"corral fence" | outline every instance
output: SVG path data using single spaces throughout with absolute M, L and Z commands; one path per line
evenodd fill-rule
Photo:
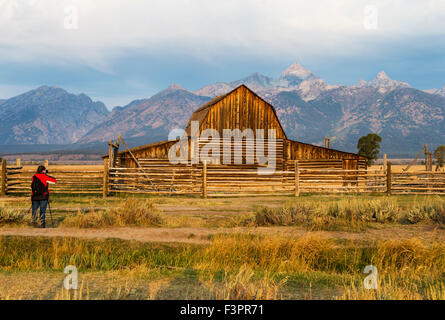
M 49 173 L 57 178 L 57 184 L 51 186 L 51 192 L 57 194 L 101 194 L 105 197 L 111 194 L 181 194 L 200 195 L 204 197 L 248 196 L 277 194 L 297 196 L 304 193 L 381 193 L 389 195 L 394 194 L 445 194 L 445 172 L 420 171 L 416 172 L 392 172 L 390 161 L 385 169 L 369 169 L 360 164 L 354 169 L 343 169 L 342 160 L 309 160 L 285 161 L 279 170 L 265 173 L 266 167 L 257 165 L 234 165 L 200 164 L 194 165 L 178 164 L 174 165 L 163 159 L 138 159 L 139 168 L 118 167 L 108 168 L 108 161 L 104 161 L 104 170 L 75 170 L 67 166 L 62 169 L 56 167 Z M 0 186 L 0 194 L 17 195 L 30 194 L 31 178 L 35 172 L 24 168 L 19 162 L 10 165 L 3 159 L 1 163 Z
M 104 174 L 104 170 L 76 170 L 75 167 L 71 168 L 67 166 L 62 169 L 55 167 L 55 170 L 50 170 L 49 175 L 57 177 L 57 183 L 51 186 L 50 190 L 52 194 L 103 194 Z M 32 176 L 36 173 L 35 168 L 31 169 L 25 169 L 21 164 L 19 160 L 13 165 L 8 165 L 3 158 L 1 168 L 0 194 L 17 195 L 30 195 Z
M 416 172 L 392 173 L 391 175 L 391 192 L 394 194 L 445 194 L 445 172 L 420 171 Z
M 109 192 L 122 193 L 154 193 L 177 194 L 201 194 L 201 184 L 202 168 L 178 164 L 175 166 L 164 160 L 156 160 L 140 159 L 141 168 L 128 168 L 122 167 L 108 168 L 108 174 L 104 179 L 106 182 L 104 193 L 105 197 Z M 105 167 L 108 167 L 106 162 Z
M 392 173 L 390 161 L 384 169 L 368 169 L 365 163 L 359 163 L 355 169 L 345 169 L 344 160 L 309 160 L 287 161 L 282 165 L 280 170 L 275 170 L 269 174 L 261 174 L 258 170 L 266 170 L 266 166 L 254 165 L 223 165 L 219 164 L 175 165 L 170 164 L 168 160 L 156 159 L 137 159 L 142 167 L 136 168 L 108 168 L 108 186 L 104 191 L 104 195 L 111 193 L 141 193 L 198 194 L 204 197 L 245 196 L 278 194 L 283 195 L 299 195 L 303 193 L 383 193 L 388 195 L 395 194 L 415 193 L 420 194 L 445 194 L 445 173 L 433 172 L 424 172 Z

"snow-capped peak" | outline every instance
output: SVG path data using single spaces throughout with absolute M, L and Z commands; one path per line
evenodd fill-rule
M 381 71 L 377 74 L 376 79 L 383 80 L 391 80 L 388 76 L 385 71 L 381 70 L 383 71 Z
M 442 88 L 438 89 L 436 88 L 424 90 L 422 91 L 432 94 L 439 95 L 445 97 L 445 84 Z
M 356 85 L 354 86 L 357 87 L 363 87 L 367 86 L 368 83 L 363 79 L 360 79 Z
M 167 90 L 181 90 L 188 91 L 180 85 L 175 83 L 171 83 L 169 87 L 168 86 Z
M 290 77 L 288 76 L 297 77 L 303 80 L 310 78 L 315 76 L 313 72 L 305 68 L 300 64 L 299 63 L 295 63 L 291 65 L 281 74 L 281 78 Z
M 382 87 L 387 88 L 395 88 L 406 87 L 410 87 L 409 83 L 392 80 L 384 71 L 380 71 L 377 75 L 372 81 L 368 82 L 368 86 L 380 88 Z

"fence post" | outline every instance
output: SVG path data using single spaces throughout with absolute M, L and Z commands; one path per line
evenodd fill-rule
M 2 159 L 1 164 L 1 182 L 0 195 L 5 195 L 6 193 L 6 182 L 7 176 L 6 163 L 6 159 Z
M 203 161 L 202 176 L 202 196 L 203 198 L 207 198 L 207 162 L 205 161 Z
M 45 160 L 44 163 L 45 168 L 48 169 L 48 160 Z
M 104 160 L 104 164 L 103 183 L 103 198 L 105 198 L 108 196 L 109 190 L 109 160 L 105 158 Z
M 387 196 L 391 196 L 392 180 L 392 174 L 391 163 L 389 160 L 387 163 L 387 181 Z
M 300 193 L 299 178 L 299 173 L 298 160 L 295 160 L 295 182 L 294 180 L 295 186 L 295 197 L 298 197 Z
M 16 167 L 21 167 L 21 160 L 22 159 L 18 158 L 16 160 Z

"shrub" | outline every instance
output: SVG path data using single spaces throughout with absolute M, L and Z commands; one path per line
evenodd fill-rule
M 428 221 L 439 224 L 445 224 L 445 203 L 442 199 L 438 198 L 430 199 L 432 198 L 428 198 L 419 203 L 417 203 L 411 207 L 411 208 L 407 213 L 406 217 L 409 222 L 415 224 L 424 221 Z
M 383 200 L 376 200 L 365 203 L 366 207 L 364 211 L 368 213 L 368 217 L 371 213 L 373 220 L 369 220 L 383 223 L 388 222 L 392 222 L 396 220 L 400 211 L 398 206 L 396 202 L 388 199 Z
M 406 217 L 409 223 L 416 224 L 422 221 L 426 220 L 424 212 L 419 206 L 414 206 L 407 212 Z
M 124 226 L 128 225 L 141 226 L 161 226 L 163 223 L 163 219 L 157 211 L 154 206 L 153 202 L 149 200 L 141 201 L 136 201 L 126 200 L 121 207 L 116 208 L 112 208 L 107 212 L 109 217 L 114 221 L 113 225 L 119 225 Z
M 111 226 L 160 226 L 164 224 L 164 220 L 159 212 L 155 208 L 153 202 L 149 200 L 142 201 L 126 200 L 123 204 L 115 208 L 110 208 L 105 211 L 97 212 L 90 208 L 90 212 L 85 214 L 80 212 L 76 215 L 65 219 L 62 224 L 65 226 L 70 226 L 84 228 L 97 228 Z
M 398 204 L 392 200 L 386 199 L 384 200 L 372 200 L 367 202 L 356 200 L 342 200 L 335 202 L 298 202 L 289 204 L 277 209 L 264 208 L 256 212 L 255 221 L 257 225 L 262 226 L 278 225 L 283 226 L 302 225 L 314 228 L 323 229 L 330 228 L 342 222 L 354 223 L 367 222 L 377 222 L 382 223 L 395 221 L 400 211 Z
M 0 206 L 0 225 L 15 224 L 19 224 L 26 223 L 28 222 L 24 214 L 17 210 L 18 209 L 3 207 L 5 206 Z

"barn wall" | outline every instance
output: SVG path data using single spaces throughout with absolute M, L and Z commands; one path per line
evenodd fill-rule
M 286 142 L 287 158 L 293 160 L 302 159 L 306 160 L 311 159 L 357 159 L 364 158 L 359 155 L 316 146 L 295 141 L 287 140 Z
M 177 142 L 175 141 L 167 141 L 153 146 L 141 147 L 132 149 L 133 155 L 138 159 L 168 159 L 168 153 L 171 146 Z M 128 152 L 124 152 L 119 154 L 118 159 L 119 157 L 119 165 L 126 167 L 137 167 L 136 163 Z
M 355 169 L 357 165 L 357 161 L 351 161 L 354 160 L 360 160 L 360 163 L 367 160 L 363 157 L 358 155 L 312 145 L 301 143 L 296 141 L 284 140 L 283 151 L 277 151 L 277 156 L 281 156 L 287 160 L 315 160 L 319 159 L 328 160 L 333 160 L 335 159 L 342 160 L 346 163 L 346 167 L 343 169 Z M 139 159 L 168 159 L 168 153 L 171 146 L 177 142 L 175 141 L 170 141 L 153 146 L 141 147 L 138 149 L 132 151 L 135 157 Z M 127 167 L 138 167 L 128 152 L 124 152 L 118 156 L 120 165 Z M 221 158 L 222 156 L 222 148 L 221 150 Z M 244 146 L 242 151 L 245 151 Z

